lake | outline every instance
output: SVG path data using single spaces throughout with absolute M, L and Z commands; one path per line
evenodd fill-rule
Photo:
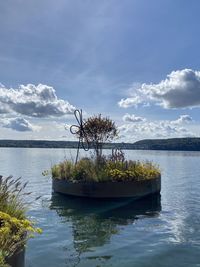
M 54 164 L 66 158 L 75 157 L 75 150 L 60 149 L 0 148 L 0 174 L 7 176 L 11 174 L 15 177 L 22 177 L 23 181 L 29 181 L 28 190 L 33 192 L 30 198 L 30 208 L 28 214 L 33 220 L 37 221 L 37 225 L 43 229 L 43 234 L 29 241 L 26 251 L 26 267 L 70 267 L 74 266 L 85 267 L 126 267 L 185 266 L 200 266 L 200 152 L 139 151 L 126 151 L 127 158 L 132 159 L 151 160 L 160 166 L 162 174 L 162 184 L 161 197 L 154 197 L 134 202 L 129 200 L 96 201 L 62 196 L 53 194 L 51 188 L 51 178 L 42 176 L 43 171 L 49 169 Z M 36 196 L 41 196 L 41 200 L 33 201 Z

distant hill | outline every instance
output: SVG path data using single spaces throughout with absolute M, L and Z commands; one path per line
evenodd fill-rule
M 138 141 L 134 143 L 134 149 L 154 150 L 166 150 L 185 151 L 200 151 L 200 138 L 173 138 L 169 139 L 150 139 Z
M 138 141 L 134 143 L 104 143 L 104 149 L 121 148 L 127 150 L 132 150 L 136 149 L 141 150 L 164 150 L 187 151 L 200 151 L 200 138 L 173 138 L 169 139 L 150 139 Z M 38 140 L 0 140 L 0 147 L 12 147 L 35 148 L 77 148 L 79 142 L 75 141 L 58 141 Z
M 57 141 L 39 140 L 0 140 L 0 147 L 13 147 L 32 148 L 77 148 L 78 142 L 74 141 Z

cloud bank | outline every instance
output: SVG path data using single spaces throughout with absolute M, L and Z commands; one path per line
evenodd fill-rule
M 192 117 L 188 115 L 180 115 L 180 116 L 177 120 L 171 121 L 171 123 L 181 125 L 179 124 L 184 124 L 189 123 L 193 121 Z
M 185 126 L 185 125 L 193 121 L 191 117 L 188 115 L 181 115 L 178 119 L 174 120 L 168 120 L 148 121 L 144 118 L 138 122 L 136 121 L 126 120 L 126 124 L 121 125 L 119 128 L 122 137 L 124 137 L 128 142 L 132 142 L 137 140 L 153 138 L 158 138 L 179 137 L 190 137 L 195 135 Z M 134 115 L 126 114 L 126 118 L 130 117 L 130 118 Z
M 125 99 L 121 99 L 118 103 L 119 106 L 123 108 L 129 108 L 127 107 L 137 106 L 139 104 L 143 102 L 143 98 L 138 95 L 135 95 L 133 96 Z
M 0 107 L 1 105 L 0 112 L 1 114 L 6 113 L 15 113 L 32 117 L 44 118 L 47 117 L 58 117 L 69 114 L 72 114 L 75 108 L 68 102 L 57 97 L 56 93 L 54 88 L 43 84 L 35 85 L 29 84 L 27 85 L 22 85 L 17 89 L 8 89 L 2 86 L 0 88 Z
M 185 69 L 181 70 L 173 71 L 167 76 L 167 78 L 156 84 L 148 84 L 144 83 L 136 90 L 134 95 L 126 99 L 122 99 L 118 102 L 119 106 L 125 108 L 133 106 L 137 106 L 138 104 L 150 102 L 157 102 L 165 108 L 177 108 L 200 107 L 200 71 L 195 71 L 191 69 Z
M 122 119 L 124 120 L 122 121 L 129 122 L 144 122 L 145 120 L 145 118 L 141 117 L 138 116 L 138 117 L 133 114 L 131 115 L 127 113 L 127 114 L 124 115 Z

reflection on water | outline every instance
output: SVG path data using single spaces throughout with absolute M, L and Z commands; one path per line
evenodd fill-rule
M 96 247 L 100 247 L 109 242 L 112 235 L 118 234 L 120 230 L 120 226 L 131 224 L 141 216 L 155 217 L 158 216 L 161 209 L 160 195 L 156 194 L 137 201 L 132 199 L 114 200 L 103 200 L 80 198 L 65 196 L 53 193 L 51 201 L 50 209 L 56 210 L 57 214 L 66 222 L 70 221 L 72 225 L 72 229 L 74 248 L 79 256 L 83 253 L 93 251 Z M 105 260 L 111 258 L 110 254 L 109 255 L 101 256 Z M 93 259 L 94 257 L 87 258 Z

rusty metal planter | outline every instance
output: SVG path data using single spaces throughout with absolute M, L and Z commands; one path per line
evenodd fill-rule
M 82 197 L 101 198 L 120 198 L 131 197 L 140 198 L 152 194 L 159 193 L 161 189 L 161 176 L 153 179 L 149 179 L 137 181 L 138 180 L 132 181 L 125 181 L 115 182 L 111 181 L 103 182 L 72 182 L 62 179 L 52 179 L 52 187 L 55 192 L 64 194 L 69 195 Z

